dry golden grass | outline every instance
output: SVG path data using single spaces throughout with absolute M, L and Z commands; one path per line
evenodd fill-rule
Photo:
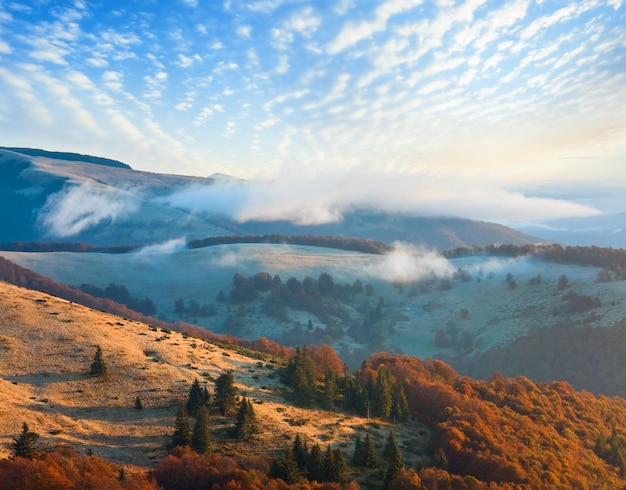
M 249 450 L 269 451 L 285 447 L 296 433 L 304 434 L 312 442 L 339 444 L 348 451 L 358 432 L 368 430 L 381 445 L 390 427 L 384 423 L 328 411 L 299 408 L 287 403 L 283 396 L 284 389 L 272 364 L 175 332 L 169 333 L 142 323 L 127 320 L 38 292 L 0 282 L 0 458 L 9 455 L 7 445 L 20 431 L 23 422 L 27 422 L 32 430 L 39 433 L 41 448 L 52 448 L 58 445 L 70 445 L 80 452 L 91 450 L 94 454 L 118 463 L 136 467 L 147 467 L 165 455 L 164 448 L 172 432 L 178 400 L 186 398 L 192 382 L 197 378 L 213 391 L 212 379 L 232 368 L 239 391 L 252 399 L 260 426 L 259 434 L 245 447 Z M 101 346 L 111 376 L 105 381 L 88 375 L 97 344 Z M 426 437 L 417 435 L 416 427 L 409 425 L 396 430 L 400 441 L 422 445 Z M 222 450 L 239 451 L 245 449 L 231 441 Z M 215 430 L 232 422 L 215 417 Z M 144 406 L 142 410 L 135 409 L 135 397 L 141 397 Z

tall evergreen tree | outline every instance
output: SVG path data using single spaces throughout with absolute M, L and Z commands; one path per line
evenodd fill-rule
M 302 404 L 307 404 L 311 402 L 315 396 L 316 374 L 316 369 L 314 361 L 306 346 L 301 348 L 297 348 L 293 359 L 291 360 L 286 369 L 286 378 L 287 384 L 293 388 L 294 397 Z
M 192 434 L 191 443 L 192 449 L 199 454 L 209 455 L 212 450 L 212 441 L 209 424 L 210 420 L 210 415 L 207 407 L 204 405 L 198 409 L 196 421 Z
M 385 475 L 384 484 L 385 489 L 389 488 L 390 484 L 399 476 L 404 469 L 404 464 L 402 456 L 398 445 L 394 442 L 391 448 L 391 455 L 389 461 L 389 465 Z
M 26 422 L 23 422 L 22 431 L 13 441 L 9 447 L 13 457 L 19 457 L 33 459 L 38 455 L 37 443 L 39 438 L 39 434 L 32 432 Z
M 230 370 L 218 376 L 215 382 L 215 395 L 214 397 L 219 411 L 225 416 L 230 416 L 234 414 L 236 410 L 237 396 L 237 390 L 234 384 L 234 377 L 232 371 Z
M 363 466 L 364 456 L 363 457 L 364 450 L 363 452 L 364 447 L 360 436 L 357 436 L 355 443 L 353 455 L 352 460 L 352 466 Z
M 196 417 L 200 408 L 207 405 L 209 401 L 210 396 L 206 387 L 202 387 L 197 379 L 195 379 L 191 386 L 186 404 L 187 412 L 189 416 Z
M 107 364 L 104 359 L 102 350 L 99 344 L 98 345 L 92 362 L 90 366 L 90 374 L 104 379 L 108 378 L 109 373 Z
M 377 374 L 373 398 L 374 412 L 376 416 L 383 418 L 387 418 L 391 415 L 392 401 L 392 379 L 390 369 L 385 365 L 380 365 L 377 370 Z
M 343 484 L 347 483 L 348 477 L 349 469 L 344 456 L 340 449 L 335 449 L 331 452 L 333 453 L 332 463 L 328 481 Z
M 394 455 L 395 448 L 397 447 L 397 438 L 395 432 L 391 429 L 390 429 L 387 436 L 383 450 L 383 456 L 385 460 L 390 461 Z
M 404 389 L 402 385 L 398 382 L 393 384 L 392 395 L 392 399 L 391 416 L 394 421 L 403 422 L 407 421 L 410 415 L 408 403 Z
M 330 368 L 327 368 L 325 373 L 324 382 L 324 401 L 326 408 L 331 409 L 333 408 L 338 397 L 339 393 L 339 386 L 336 373 Z
M 307 469 L 308 479 L 312 481 L 323 481 L 324 475 L 324 456 L 321 449 L 320 445 L 317 443 L 311 447 L 308 458 L 307 465 Z
M 297 434 L 293 446 L 293 456 L 294 456 L 298 466 L 301 469 L 306 469 L 309 452 L 308 448 L 308 444 L 305 438 L 299 434 Z
M 363 449 L 363 455 L 362 466 L 369 468 L 374 468 L 377 466 L 378 462 L 375 445 L 373 439 L 367 433 L 365 439 L 362 445 Z
M 279 456 L 273 459 L 270 471 L 272 477 L 281 479 L 290 485 L 296 484 L 302 480 L 303 476 L 301 470 L 298 466 L 295 456 L 294 456 L 292 448 L 286 448 Z
M 170 445 L 170 449 L 180 446 L 190 446 L 192 439 L 192 429 L 191 429 L 185 403 L 181 400 L 180 400 L 175 423 L 175 428 Z
M 246 440 L 250 439 L 257 429 L 256 425 L 256 416 L 251 402 L 247 398 L 243 397 L 238 412 L 237 412 L 235 425 L 233 429 L 233 433 L 236 438 Z

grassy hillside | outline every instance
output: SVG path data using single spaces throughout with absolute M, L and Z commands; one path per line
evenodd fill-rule
M 236 456 L 275 455 L 293 446 L 297 435 L 312 444 L 316 442 L 339 449 L 350 460 L 357 436 L 374 438 L 381 469 L 384 474 L 383 446 L 390 429 L 395 430 L 404 465 L 414 470 L 402 474 L 401 488 L 616 488 L 624 487 L 626 402 L 574 391 L 567 383 L 536 384 L 525 378 L 514 379 L 495 376 L 483 383 L 459 375 L 443 362 L 382 354 L 369 358 L 355 374 L 365 390 L 370 382 L 377 387 L 382 365 L 404 387 L 412 418 L 402 425 L 313 405 L 297 406 L 278 377 L 281 360 L 247 353 L 100 312 L 34 291 L 0 283 L 0 395 L 3 401 L 0 414 L 0 442 L 7 445 L 26 421 L 39 436 L 42 450 L 64 445 L 108 459 L 131 473 L 154 466 L 156 475 L 181 471 L 185 463 L 187 478 L 206 464 L 218 464 L 216 459 L 179 452 L 166 458 L 165 447 L 173 431 L 177 402 L 185 398 L 194 379 L 212 389 L 216 376 L 232 369 L 238 390 L 253 401 L 260 429 L 251 441 L 239 442 L 224 432 L 234 420 L 215 414 L 210 421 L 218 454 Z M 349 488 L 381 488 L 380 472 L 351 466 L 349 476 L 359 482 Z M 107 381 L 87 375 L 97 345 L 101 346 L 110 374 Z M 143 410 L 134 408 L 137 396 L 143 400 Z

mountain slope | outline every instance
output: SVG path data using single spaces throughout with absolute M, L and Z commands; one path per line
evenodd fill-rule
M 406 214 L 371 211 L 356 211 L 347 213 L 341 222 L 316 226 L 300 226 L 284 221 L 239 223 L 223 214 L 229 212 L 228 202 L 242 198 L 237 194 L 245 191 L 246 182 L 237 180 L 237 191 L 231 186 L 235 179 L 217 175 L 210 178 L 170 175 L 136 171 L 122 163 L 83 155 L 27 149 L 0 149 L 0 205 L 0 215 L 7 224 L 0 231 L 0 243 L 12 241 L 49 241 L 58 240 L 90 243 L 94 245 L 127 245 L 156 243 L 185 237 L 189 239 L 236 234 L 308 234 L 365 238 L 390 243 L 400 241 L 442 250 L 456 247 L 502 243 L 522 244 L 536 243 L 542 240 L 500 225 L 464 219 L 414 216 Z M 202 187 L 221 186 L 216 211 L 199 211 L 187 202 L 189 210 L 171 205 L 165 197 L 193 186 Z M 200 200 L 205 198 L 194 194 Z

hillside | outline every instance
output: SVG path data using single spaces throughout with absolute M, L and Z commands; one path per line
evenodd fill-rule
M 470 220 L 440 217 L 423 217 L 397 213 L 384 213 L 373 210 L 348 212 L 339 223 L 314 226 L 301 226 L 283 221 L 255 221 L 239 222 L 230 215 L 232 206 L 241 199 L 250 183 L 218 175 L 208 178 L 159 174 L 137 171 L 122 163 L 90 156 L 40 150 L 0 148 L 0 216 L 5 224 L 0 231 L 0 243 L 15 241 L 63 241 L 84 242 L 93 245 L 143 245 L 185 238 L 189 240 L 221 235 L 244 234 L 264 235 L 269 234 L 346 236 L 376 240 L 389 244 L 399 241 L 440 249 L 496 243 L 526 244 L 542 241 L 501 225 Z M 180 201 L 171 197 L 178 194 L 189 195 Z M 211 207 L 204 203 L 213 201 Z
M 330 411 L 311 411 L 293 406 L 285 400 L 276 370 L 278 366 L 262 356 L 250 357 L 237 351 L 172 332 L 90 309 L 52 296 L 0 282 L 0 394 L 2 401 L 0 416 L 0 456 L 8 456 L 7 445 L 25 420 L 41 437 L 42 445 L 49 448 L 66 443 L 83 453 L 89 449 L 96 455 L 121 464 L 144 467 L 165 456 L 165 447 L 173 430 L 178 399 L 186 398 L 193 380 L 198 379 L 212 388 L 210 381 L 228 370 L 234 370 L 237 389 L 252 399 L 262 428 L 250 451 L 270 451 L 282 448 L 287 440 L 299 433 L 324 443 L 349 443 L 359 431 L 374 430 L 369 420 Z M 88 373 L 97 345 L 101 346 L 111 374 L 108 382 L 91 378 Z M 144 407 L 140 412 L 133 407 L 137 396 L 142 399 Z M 239 452 L 246 449 L 232 445 L 230 451 Z M 293 421 L 306 420 L 306 424 L 296 426 Z

